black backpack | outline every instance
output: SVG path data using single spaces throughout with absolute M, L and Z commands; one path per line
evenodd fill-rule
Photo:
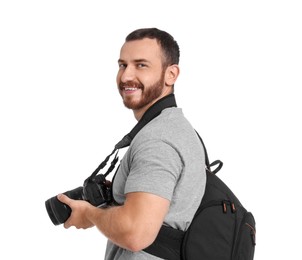
M 144 250 L 156 256 L 169 260 L 252 260 L 254 257 L 254 253 L 256 242 L 256 235 L 255 220 L 251 212 L 247 211 L 234 194 L 223 181 L 218 178 L 216 174 L 221 168 L 223 164 L 219 159 L 210 164 L 208 158 L 206 149 L 202 140 L 198 133 L 197 134 L 204 148 L 206 157 L 206 168 L 207 179 L 205 193 L 198 209 L 187 231 L 176 230 L 170 227 L 162 226 L 158 236 L 153 244 Z M 218 165 L 212 172 L 211 167 Z
M 252 260 L 254 257 L 254 253 L 256 242 L 256 237 L 255 220 L 251 212 L 247 211 L 227 185 L 216 176 L 216 174 L 222 166 L 222 162 L 218 160 L 210 164 L 208 158 L 205 146 L 200 136 L 198 135 L 203 145 L 206 154 L 207 178 L 205 193 L 201 203 L 188 230 L 185 232 L 182 244 L 181 259 L 186 260 L 199 259 L 218 260 Z M 217 164 L 220 165 L 212 172 L 211 167 Z
M 234 194 L 223 181 L 218 178 L 216 174 L 221 168 L 223 163 L 219 160 L 209 163 L 206 147 L 198 133 L 196 132 L 203 146 L 205 153 L 205 161 L 207 178 L 205 192 L 200 205 L 189 227 L 186 231 L 177 230 L 163 225 L 160 230 L 156 240 L 148 247 L 144 251 L 161 258 L 169 260 L 251 260 L 254 258 L 254 253 L 256 242 L 256 236 L 255 221 L 252 213 L 247 211 Z M 115 146 L 115 150 L 129 146 L 135 135 L 150 121 L 159 114 L 164 108 L 176 106 L 174 95 L 171 94 L 158 101 L 146 111 L 142 118 L 132 130 Z M 215 166 L 214 170 L 210 169 Z

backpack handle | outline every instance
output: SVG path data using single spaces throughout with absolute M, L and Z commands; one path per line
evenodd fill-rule
M 210 163 L 209 164 L 209 160 L 206 148 L 202 139 L 198 132 L 195 129 L 195 131 L 197 134 L 201 142 L 204 149 L 205 157 L 206 170 L 210 173 L 215 174 L 222 168 L 223 164 L 223 162 L 219 160 L 215 160 L 214 162 Z M 216 165 L 219 165 L 213 170 L 211 170 L 211 166 L 212 167 Z

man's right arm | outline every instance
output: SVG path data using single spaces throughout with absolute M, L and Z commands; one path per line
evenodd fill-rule
M 134 252 L 142 250 L 152 244 L 156 237 L 162 225 L 169 208 L 170 202 L 166 199 L 150 193 L 140 192 L 127 193 L 125 203 L 121 206 L 117 206 L 104 209 L 93 206 L 85 201 L 77 200 L 73 200 L 64 195 L 59 195 L 59 200 L 70 206 L 72 210 L 71 216 L 69 218 L 64 224 L 65 229 L 71 226 L 75 226 L 77 228 L 87 228 L 95 226 L 110 240 L 118 246 Z

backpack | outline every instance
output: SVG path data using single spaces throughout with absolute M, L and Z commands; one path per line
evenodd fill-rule
M 254 257 L 254 253 L 256 242 L 256 235 L 255 220 L 253 214 L 245 209 L 238 199 L 225 183 L 215 175 L 222 168 L 222 162 L 218 160 L 209 164 L 207 153 L 203 141 L 197 132 L 200 141 L 203 145 L 206 154 L 207 178 L 205 193 L 198 209 L 189 228 L 184 235 L 181 250 L 181 260 L 188 260 L 198 259 L 217 260 L 252 260 Z M 212 172 L 211 167 L 217 164 L 220 165 Z
M 195 260 L 199 259 L 210 260 L 253 260 L 256 242 L 256 233 L 255 220 L 253 214 L 245 209 L 233 192 L 229 188 L 216 174 L 222 167 L 223 163 L 219 160 L 209 163 L 207 152 L 202 139 L 197 132 L 196 132 L 204 148 L 205 154 L 206 170 L 207 178 L 205 192 L 200 205 L 194 216 L 189 228 L 185 231 L 178 230 L 165 226 L 162 227 L 154 243 L 144 250 L 153 255 L 169 260 Z M 219 165 L 212 171 L 211 169 L 214 165 Z
M 216 174 L 222 168 L 223 164 L 219 159 L 209 164 L 207 151 L 202 139 L 196 130 L 196 132 L 204 149 L 207 180 L 204 195 L 189 227 L 186 231 L 179 230 L 163 225 L 160 230 L 158 235 L 153 243 L 148 247 L 144 249 L 145 252 L 167 260 L 253 260 L 256 241 L 256 235 L 255 220 L 252 213 L 246 210 L 238 199 L 230 189 Z M 129 146 L 132 140 L 139 131 L 150 121 L 158 115 L 164 108 L 176 106 L 174 94 L 171 94 L 154 103 L 145 113 L 141 119 L 129 133 L 121 141 L 116 144 L 113 152 L 107 157 L 106 161 L 117 150 Z M 214 170 L 210 169 L 215 166 Z

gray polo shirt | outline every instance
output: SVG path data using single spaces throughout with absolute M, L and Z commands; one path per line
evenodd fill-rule
M 125 194 L 132 192 L 148 192 L 164 198 L 170 200 L 170 208 L 164 220 L 164 224 L 181 230 L 186 230 L 190 224 L 193 217 L 200 203 L 204 193 L 206 180 L 204 151 L 200 141 L 192 126 L 184 116 L 180 108 L 167 108 L 158 116 L 150 122 L 136 135 L 122 160 L 114 180 L 113 187 L 113 193 L 115 200 L 122 205 L 125 199 Z M 143 260 L 161 259 L 144 252 L 132 252 L 118 247 L 108 240 L 105 260 L 132 260 L 136 259 Z

